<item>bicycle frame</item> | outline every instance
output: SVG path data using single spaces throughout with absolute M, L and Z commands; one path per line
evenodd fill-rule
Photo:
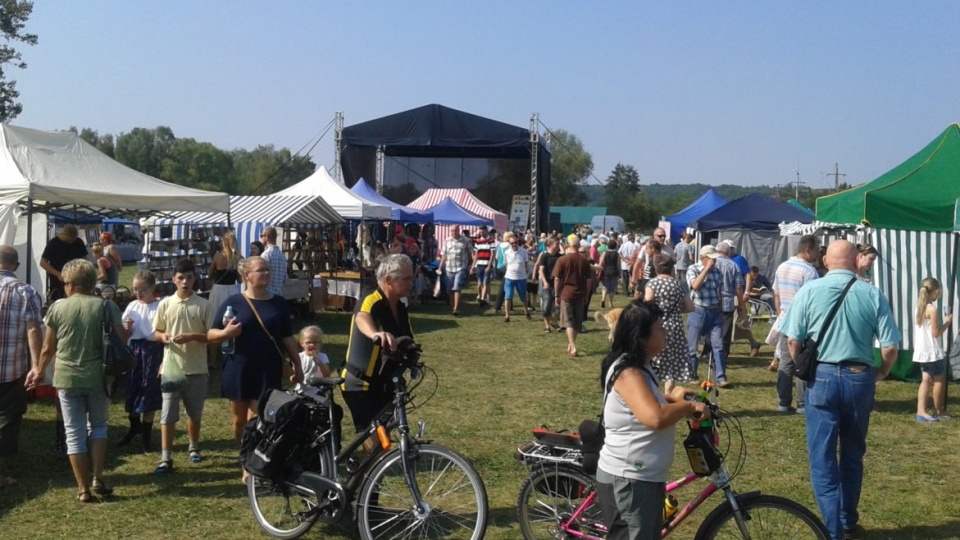
M 711 482 L 706 486 L 689 502 L 674 515 L 669 522 L 664 525 L 661 534 L 661 538 L 665 537 L 689 516 L 704 502 L 715 493 L 722 489 L 728 494 L 727 499 L 736 506 L 736 500 L 732 489 L 727 482 L 722 488 L 715 480 L 728 478 L 727 466 L 723 465 L 713 476 Z M 578 530 L 575 527 L 582 515 L 598 498 L 597 490 L 593 489 L 567 520 L 560 524 L 561 530 L 570 537 L 586 540 L 604 540 L 599 537 L 593 536 Z M 680 479 L 667 484 L 665 492 L 670 493 L 700 478 L 697 474 L 691 472 Z

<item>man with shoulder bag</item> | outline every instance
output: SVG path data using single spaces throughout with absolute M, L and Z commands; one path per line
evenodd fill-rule
M 863 477 L 863 462 L 870 414 L 874 406 L 875 382 L 884 379 L 897 358 L 901 335 L 894 321 L 888 301 L 875 287 L 855 279 L 857 250 L 854 245 L 844 240 L 837 240 L 828 247 L 825 260 L 829 272 L 822 278 L 806 284 L 799 290 L 781 324 L 781 332 L 787 336 L 791 357 L 800 358 L 804 340 L 811 339 L 818 344 L 818 360 L 813 375 L 807 383 L 805 394 L 806 429 L 812 487 L 824 522 L 833 539 L 853 538 L 858 530 L 858 509 Z M 875 338 L 881 343 L 882 363 L 878 368 L 873 365 L 873 342 Z M 835 305 L 836 309 L 832 322 L 828 320 Z

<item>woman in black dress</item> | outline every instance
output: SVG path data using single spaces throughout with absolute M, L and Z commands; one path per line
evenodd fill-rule
M 213 327 L 208 333 L 208 340 L 213 343 L 220 343 L 228 339 L 235 339 L 235 353 L 226 359 L 221 380 L 222 396 L 229 400 L 235 437 L 240 440 L 246 422 L 257 414 L 259 397 L 268 389 L 280 389 L 282 384 L 283 362 L 292 363 L 293 375 L 289 376 L 291 382 L 303 382 L 297 345 L 293 337 L 288 303 L 284 298 L 274 295 L 267 290 L 270 280 L 269 263 L 264 259 L 256 256 L 245 259 L 239 269 L 247 288 L 241 293 L 230 296 L 216 311 Z M 227 307 L 232 307 L 236 318 L 225 326 L 222 320 Z

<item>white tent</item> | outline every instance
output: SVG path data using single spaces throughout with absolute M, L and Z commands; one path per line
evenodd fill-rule
M 51 206 L 84 208 L 92 210 L 159 211 L 189 210 L 206 211 L 229 211 L 229 199 L 227 194 L 193 189 L 165 182 L 129 168 L 105 155 L 72 132 L 53 132 L 3 125 L 0 128 L 0 202 L 17 202 L 22 205 L 28 201 L 37 209 Z
M 339 214 L 345 218 L 357 220 L 362 219 L 385 220 L 391 220 L 392 212 L 391 207 L 370 202 L 358 196 L 344 186 L 338 183 L 327 171 L 325 167 L 321 165 L 311 176 L 292 186 L 274 194 L 278 196 L 311 196 L 320 197 Z
M 39 260 L 47 239 L 46 218 L 43 212 L 64 208 L 80 212 L 111 214 L 119 212 L 140 214 L 161 211 L 229 211 L 229 198 L 227 194 L 193 189 L 171 184 L 133 170 L 115 161 L 84 141 L 76 133 L 43 131 L 0 124 L 0 204 L 14 211 L 18 219 L 18 227 L 13 233 L 22 264 L 18 274 L 41 291 L 45 290 L 46 276 L 39 268 Z

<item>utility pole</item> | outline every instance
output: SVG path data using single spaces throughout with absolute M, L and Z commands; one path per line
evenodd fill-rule
M 800 179 L 800 173 L 798 168 L 797 170 L 795 170 L 796 175 L 795 190 L 795 200 L 799 201 L 799 190 L 801 185 L 804 184 Z
M 839 177 L 846 176 L 845 172 L 844 174 L 839 173 L 838 163 L 835 163 L 835 173 L 828 173 L 827 176 L 834 176 L 835 182 L 835 192 L 840 192 L 839 183 Z

